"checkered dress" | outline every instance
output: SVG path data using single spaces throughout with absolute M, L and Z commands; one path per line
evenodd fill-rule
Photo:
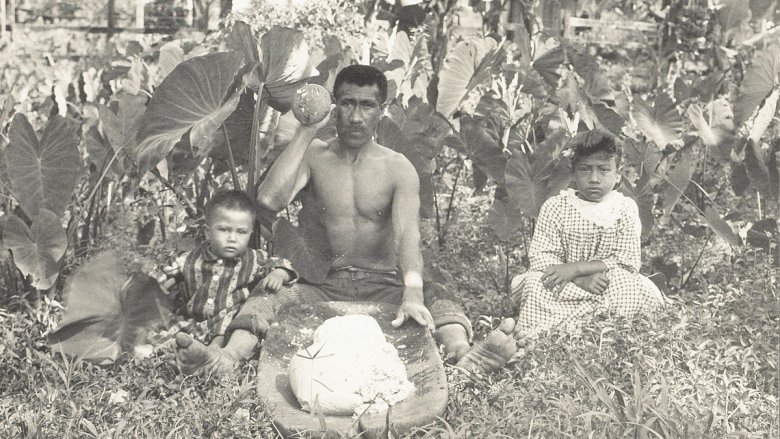
M 664 298 L 656 286 L 647 278 L 639 273 L 641 252 L 640 243 L 641 225 L 636 204 L 632 199 L 614 191 L 598 203 L 588 202 L 578 198 L 572 188 L 548 199 L 542 206 L 529 252 L 530 266 L 529 271 L 514 278 L 512 283 L 513 293 L 520 306 L 518 333 L 532 335 L 556 327 L 573 330 L 597 309 L 606 309 L 623 316 L 631 317 L 640 312 L 647 312 L 663 304 Z M 557 294 L 546 288 L 539 279 L 548 267 L 563 263 L 599 260 L 606 264 L 609 285 L 602 295 L 589 293 L 570 282 Z

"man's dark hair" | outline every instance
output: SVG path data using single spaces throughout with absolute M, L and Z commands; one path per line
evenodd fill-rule
M 602 128 L 597 127 L 592 130 L 582 133 L 576 134 L 568 143 L 567 147 L 571 149 L 572 153 L 571 160 L 572 165 L 576 165 L 582 158 L 598 153 L 604 153 L 615 158 L 616 165 L 619 169 L 622 163 L 623 149 L 621 141 L 616 135 Z
M 250 196 L 243 191 L 235 190 L 221 190 L 214 194 L 205 207 L 205 217 L 207 225 L 210 222 L 214 213 L 219 208 L 243 211 L 250 213 L 254 219 L 257 213 L 257 206 Z
M 357 86 L 367 86 L 376 85 L 378 89 L 380 104 L 383 104 L 387 98 L 388 88 L 387 78 L 385 77 L 384 73 L 373 67 L 368 65 L 350 65 L 341 70 L 336 77 L 333 88 L 333 94 L 338 99 L 339 89 L 343 83 L 353 84 Z

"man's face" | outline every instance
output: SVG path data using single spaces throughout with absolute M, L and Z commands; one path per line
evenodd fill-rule
M 211 250 L 215 255 L 221 258 L 235 258 L 241 256 L 247 249 L 250 237 L 253 229 L 254 219 L 251 213 L 241 210 L 222 208 L 218 208 L 213 213 L 207 227 L 206 234 Z
M 620 180 L 620 174 L 617 168 L 615 157 L 604 153 L 598 153 L 582 157 L 574 166 L 574 180 L 576 188 L 581 197 L 589 201 L 597 202 L 603 200 L 613 189 Z
M 336 126 L 340 145 L 352 148 L 360 148 L 371 142 L 378 122 L 382 114 L 383 108 L 379 98 L 379 90 L 375 84 L 368 86 L 359 86 L 349 83 L 342 83 L 336 91 Z

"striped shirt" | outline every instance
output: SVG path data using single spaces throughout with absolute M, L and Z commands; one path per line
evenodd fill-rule
M 249 249 L 238 258 L 230 259 L 219 258 L 210 250 L 207 241 L 197 249 L 184 253 L 177 257 L 172 265 L 175 271 L 167 275 L 176 279 L 181 284 L 174 298 L 178 313 L 190 318 L 196 322 L 207 322 L 208 330 L 212 336 L 223 334 L 233 317 L 263 278 L 276 268 L 281 268 L 288 272 L 290 279 L 287 283 L 293 282 L 298 276 L 287 259 L 269 257 L 265 251 L 257 249 Z

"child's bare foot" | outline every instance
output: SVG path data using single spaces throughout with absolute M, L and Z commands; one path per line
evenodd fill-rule
M 177 347 L 175 357 L 176 361 L 176 365 L 183 373 L 188 375 L 196 373 L 210 375 L 223 375 L 231 372 L 235 369 L 237 362 L 228 352 L 221 348 L 214 346 L 207 346 L 196 340 L 186 333 L 180 333 L 176 334 Z
M 472 372 L 488 373 L 500 369 L 514 356 L 518 349 L 516 342 L 513 336 L 515 325 L 514 319 L 509 318 L 502 321 L 498 328 L 490 333 L 485 340 L 476 344 L 458 361 L 457 366 Z

